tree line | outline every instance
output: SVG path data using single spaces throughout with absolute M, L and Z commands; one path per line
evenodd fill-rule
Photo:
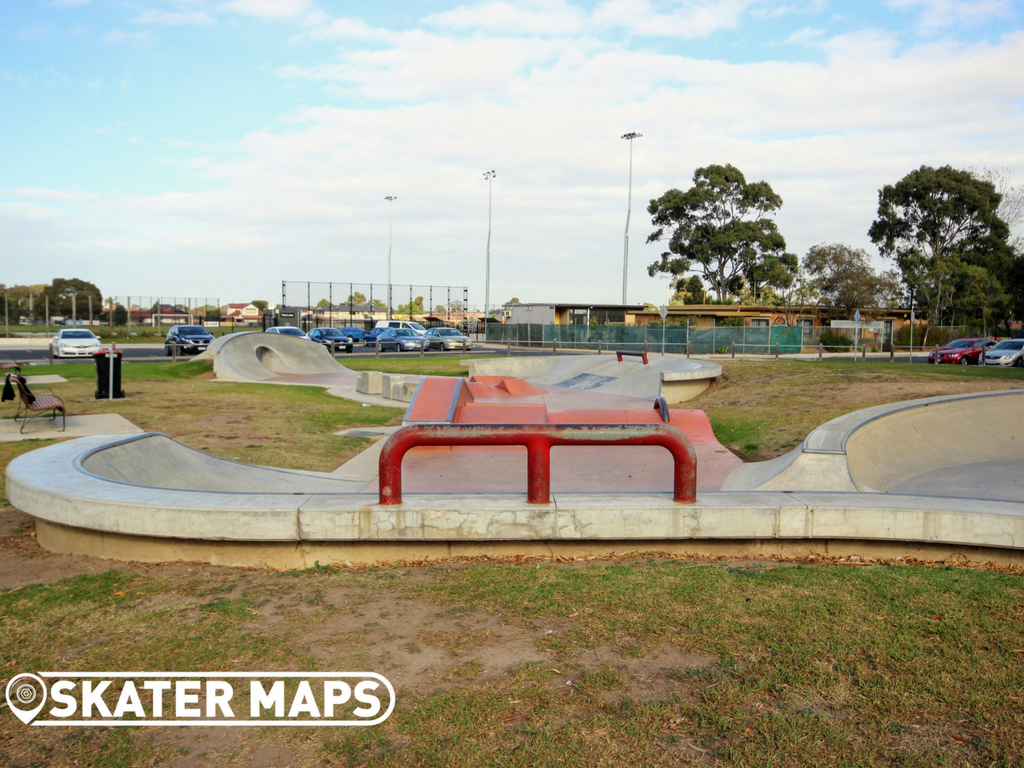
M 689 190 L 671 189 L 648 205 L 654 228 L 646 242 L 665 242 L 668 249 L 648 269 L 650 276 L 669 275 L 675 290 L 675 300 L 687 303 L 745 303 L 771 305 L 818 305 L 847 309 L 913 306 L 934 325 L 980 320 L 989 325 L 1003 324 L 1009 330 L 1011 321 L 1024 318 L 1024 237 L 1011 238 L 1011 227 L 1024 221 L 1024 191 L 1013 185 L 1009 171 L 922 167 L 879 191 L 877 217 L 868 230 L 869 237 L 893 268 L 876 273 L 866 252 L 841 243 L 813 245 L 802 259 L 789 251 L 773 217 L 784 202 L 766 181 L 748 182 L 740 170 L 729 164 L 697 168 Z

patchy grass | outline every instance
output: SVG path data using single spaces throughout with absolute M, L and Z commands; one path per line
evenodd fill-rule
M 439 376 L 466 376 L 469 370 L 460 362 L 470 358 L 452 357 L 443 357 L 427 353 L 422 359 L 412 352 L 409 357 L 367 358 L 368 357 L 353 358 L 339 357 L 338 362 L 351 370 L 360 371 L 368 370 L 389 373 Z
M 1017 369 L 995 369 L 976 367 L 842 361 L 723 361 L 723 375 L 713 388 L 687 405 L 705 410 L 720 441 L 741 455 L 754 460 L 770 459 L 798 445 L 809 432 L 824 422 L 855 410 L 886 403 L 932 396 L 991 390 L 1005 389 L 1011 384 L 1024 384 L 1024 371 Z
M 120 569 L 0 593 L 0 645 L 11 669 L 329 670 L 356 657 L 397 684 L 398 706 L 386 724 L 366 729 L 234 729 L 233 741 L 213 749 L 202 736 L 179 728 L 173 742 L 148 729 L 29 729 L 7 717 L 0 721 L 0 762 L 15 764 L 140 766 L 167 763 L 184 750 L 200 765 L 258 765 L 265 750 L 279 752 L 278 765 L 471 766 L 671 766 L 693 762 L 722 765 L 925 766 L 1020 766 L 1024 748 L 1024 670 L 1020 658 L 1024 619 L 1021 575 L 962 569 L 880 565 L 731 567 L 698 562 L 648 560 L 578 565 L 444 565 L 421 568 L 314 571 L 281 575 L 215 568 L 148 568 L 146 574 Z M 461 621 L 477 622 L 491 614 L 494 627 L 512 627 L 539 651 L 541 660 L 495 668 L 490 656 L 500 642 L 482 631 L 457 631 Z M 381 599 L 415 612 L 396 617 L 404 631 L 383 642 L 367 643 Z M 404 689 L 400 664 L 435 664 L 442 648 L 447 662 L 435 670 L 433 689 L 414 694 Z M 332 621 L 344 630 L 324 633 Z

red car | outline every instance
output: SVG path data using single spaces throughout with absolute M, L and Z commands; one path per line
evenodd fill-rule
M 977 365 L 981 364 L 981 359 L 983 351 L 997 343 L 993 340 L 988 338 L 967 338 L 951 341 L 938 351 L 938 363 L 944 364 Z M 929 354 L 928 359 L 929 363 L 935 363 L 935 353 L 933 349 Z

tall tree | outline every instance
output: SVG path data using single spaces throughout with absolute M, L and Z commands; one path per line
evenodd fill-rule
M 741 171 L 730 164 L 698 168 L 693 175 L 694 186 L 684 192 L 674 188 L 650 202 L 648 209 L 655 228 L 646 242 L 668 241 L 669 250 L 648 267 L 649 274 L 667 273 L 679 276 L 696 265 L 720 302 L 731 294 L 738 294 L 745 285 L 756 295 L 766 287 L 786 287 L 791 284 L 798 265 L 797 257 L 786 252 L 785 241 L 771 216 L 781 207 L 783 201 L 765 181 L 747 183 Z
M 997 213 L 1002 199 L 992 182 L 978 178 L 970 172 L 946 166 L 937 169 L 923 166 L 893 185 L 887 185 L 879 191 L 878 217 L 867 232 L 883 255 L 894 260 L 908 289 L 915 294 L 917 303 L 936 324 L 953 317 L 959 303 L 965 302 L 964 287 L 976 286 L 982 278 L 972 267 L 986 270 L 989 276 L 1002 280 L 1012 267 L 1013 255 L 1008 242 L 1009 228 Z
M 802 266 L 819 297 L 819 301 L 826 306 L 841 307 L 851 312 L 858 308 L 887 306 L 892 298 L 891 275 L 886 277 L 876 274 L 870 263 L 870 258 L 864 250 L 851 248 L 843 243 L 812 245 L 802 262 Z
M 102 305 L 102 295 L 97 286 L 89 282 L 75 278 L 68 279 L 58 278 L 53 280 L 52 284 L 42 290 L 43 296 L 49 296 L 50 315 L 63 315 L 70 316 L 72 309 L 72 300 L 74 296 L 76 313 L 79 318 L 86 316 L 89 295 L 93 297 L 94 312 L 99 312 Z

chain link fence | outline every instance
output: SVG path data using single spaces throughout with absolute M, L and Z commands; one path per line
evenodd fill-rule
M 486 342 L 528 347 L 556 347 L 569 349 L 640 351 L 644 350 L 674 354 L 686 354 L 688 347 L 691 354 L 725 354 L 734 351 L 741 354 L 775 354 L 793 354 L 802 352 L 802 327 L 796 326 L 695 328 L 690 326 L 620 326 L 604 325 L 487 324 Z

